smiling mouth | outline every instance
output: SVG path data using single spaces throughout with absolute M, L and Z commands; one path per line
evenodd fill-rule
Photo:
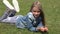
M 33 16 L 37 18 L 38 16 L 37 15 Z

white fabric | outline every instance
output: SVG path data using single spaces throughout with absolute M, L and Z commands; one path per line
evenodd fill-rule
M 16 0 L 12 0 L 12 2 L 16 11 L 19 12 L 19 8 L 18 1 Z
M 18 12 L 19 12 L 19 8 L 18 1 L 16 0 L 12 0 L 12 2 L 14 6 L 14 8 L 7 0 L 3 0 L 3 2 L 8 8 L 13 10 L 13 9 L 17 11 Z
M 16 16 L 12 17 L 8 17 L 5 19 L 1 21 L 4 22 L 16 23 L 16 21 L 19 17 L 20 16 Z

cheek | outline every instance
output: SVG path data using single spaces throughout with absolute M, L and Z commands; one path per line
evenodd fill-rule
M 35 13 L 36 12 L 32 12 L 33 16 Z

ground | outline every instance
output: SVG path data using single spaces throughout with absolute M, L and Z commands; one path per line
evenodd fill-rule
M 49 32 L 48 30 L 49 34 L 60 34 L 60 0 L 38 0 L 41 2 L 45 16 L 46 25 L 48 26 Z M 14 25 L 3 23 L 0 22 L 0 34 L 42 34 L 39 32 L 32 32 L 26 29 L 16 29 L 18 28 Z M 20 8 L 20 12 L 15 15 L 19 15 L 18 14 L 26 15 L 29 11 L 32 4 L 35 0 L 18 0 Z M 3 5 L 2 0 L 0 0 L 0 16 L 2 16 L 6 8 L 4 4 Z M 11 0 L 8 1 L 11 2 Z

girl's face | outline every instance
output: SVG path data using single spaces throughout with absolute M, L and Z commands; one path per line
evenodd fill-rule
M 33 7 L 32 9 L 32 13 L 35 18 L 38 18 L 40 14 L 40 9 L 39 11 L 38 7 Z

